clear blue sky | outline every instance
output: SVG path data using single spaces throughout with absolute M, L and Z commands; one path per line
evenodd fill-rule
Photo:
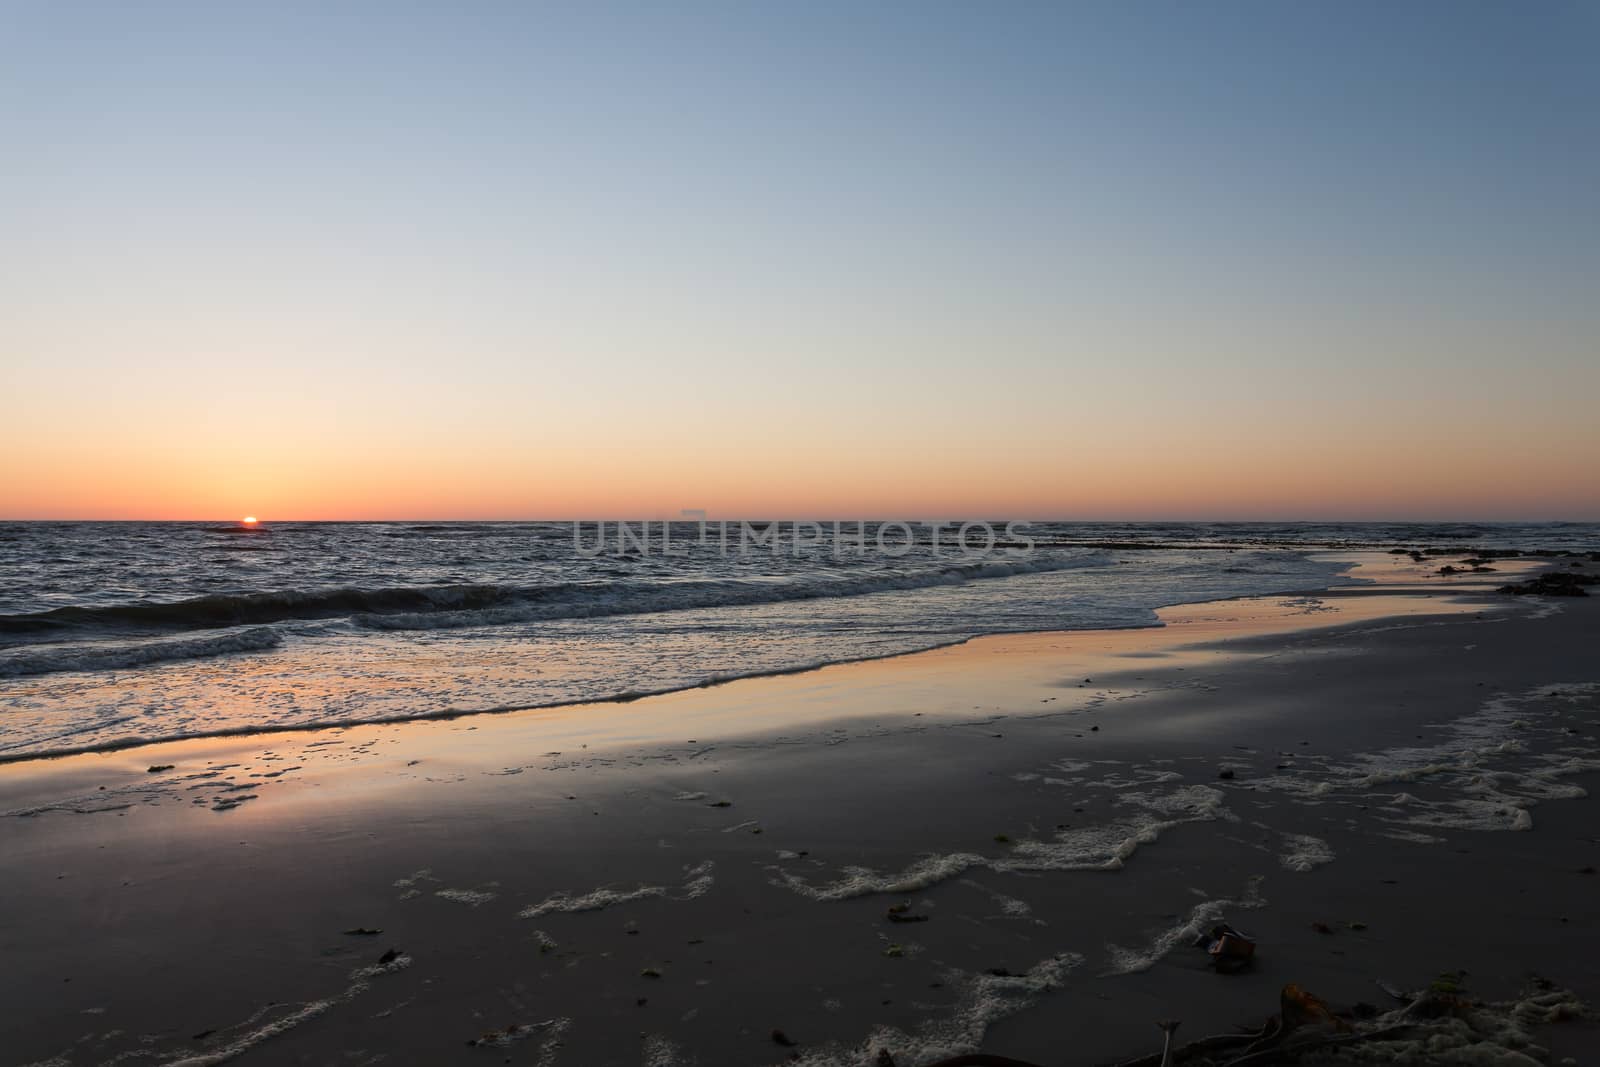
M 1044 515 L 1600 517 L 1600 419 L 1600 5 L 1591 3 L 383 4 L 0 3 L 0 382 L 6 386 L 0 448 L 30 460 L 0 478 L 0 514 L 282 514 L 641 514 L 685 505 L 880 513 L 922 504 L 943 514 L 1002 507 Z M 970 442 L 1012 446 L 976 462 Z

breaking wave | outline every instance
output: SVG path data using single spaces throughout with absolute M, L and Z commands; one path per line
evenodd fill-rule
M 269 650 L 282 644 L 282 636 L 267 626 L 202 637 L 126 644 L 82 644 L 34 647 L 23 653 L 0 656 L 0 679 L 61 672 L 127 670 L 161 662 L 203 658 L 240 652 Z
M 854 596 L 883 591 L 917 589 L 1026 574 L 1091 567 L 1107 561 L 1100 552 L 1063 557 L 977 561 L 892 574 L 822 578 L 562 582 L 539 585 L 475 584 L 295 590 L 205 596 L 170 602 L 140 602 L 59 608 L 43 612 L 0 615 L 0 634 L 25 635 L 104 631 L 164 631 L 212 628 L 291 621 L 349 618 L 364 628 L 387 630 L 453 628 L 572 618 L 582 618 Z

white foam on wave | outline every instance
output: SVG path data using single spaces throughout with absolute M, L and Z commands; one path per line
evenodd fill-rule
M 504 625 L 527 622 L 619 616 L 720 607 L 732 607 L 835 598 L 959 585 L 984 580 L 1081 569 L 1106 563 L 1105 553 L 1089 552 L 1076 555 L 1043 555 L 1025 558 L 943 564 L 901 573 L 843 577 L 814 577 L 776 581 L 720 579 L 658 583 L 629 580 L 610 583 L 569 584 L 527 591 L 506 604 L 463 610 L 430 610 L 415 612 L 356 613 L 350 617 L 357 625 L 374 630 L 446 629 Z
M 205 658 L 235 653 L 270 650 L 282 644 L 282 635 L 268 627 L 255 627 L 200 637 L 126 643 L 90 642 L 48 646 L 0 655 L 0 679 L 63 672 L 128 670 L 156 663 Z
M 1250 576 L 1201 564 L 1187 554 L 1140 556 L 1140 579 L 1129 582 L 1119 561 L 1103 552 L 1063 547 L 1026 559 L 855 560 L 828 569 L 739 567 L 737 578 L 716 560 L 681 560 L 665 567 L 552 560 L 549 568 L 493 563 L 475 585 L 350 588 L 328 581 L 279 585 L 246 593 L 155 605 L 114 605 L 88 618 L 10 619 L 28 630 L 32 656 L 45 647 L 33 638 L 102 632 L 120 641 L 126 630 L 249 623 L 284 635 L 284 648 L 251 654 L 249 675 L 230 676 L 225 659 L 144 666 L 140 686 L 127 687 L 108 670 L 28 684 L 26 714 L 8 714 L 0 760 L 58 755 L 191 737 L 388 722 L 605 701 L 947 646 L 986 633 L 1160 625 L 1154 610 L 1164 605 L 1322 585 L 1340 568 L 1289 551 L 1269 553 L 1285 566 Z M 413 630 L 407 618 L 434 632 L 425 661 L 412 656 L 418 637 L 390 635 L 387 629 Z M 554 669 L 530 669 L 521 650 L 537 638 Z M 487 667 L 464 674 L 443 669 L 457 652 Z M 308 671 L 328 684 L 295 690 Z M 479 627 L 452 638 L 450 627 Z
M 518 917 L 524 919 L 536 918 L 547 914 L 592 911 L 648 898 L 662 898 L 681 901 L 697 898 L 709 890 L 713 883 L 714 862 L 709 860 L 685 869 L 685 880 L 677 887 L 643 884 L 624 890 L 602 887 L 580 894 L 564 891 L 556 893 L 539 903 L 523 909 Z

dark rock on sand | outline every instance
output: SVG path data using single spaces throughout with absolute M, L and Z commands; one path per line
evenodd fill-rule
M 1578 597 L 1585 597 L 1589 595 L 1585 587 L 1600 583 L 1600 576 L 1567 572 L 1546 572 L 1529 581 L 1500 587 L 1498 591 L 1503 594 Z

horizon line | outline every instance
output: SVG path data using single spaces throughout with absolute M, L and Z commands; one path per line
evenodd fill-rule
M 1378 518 L 1322 517 L 1209 518 L 1183 517 L 1141 518 L 979 517 L 969 515 L 936 518 L 852 517 L 657 516 L 603 517 L 476 517 L 454 516 L 306 518 L 257 518 L 255 525 L 320 524 L 451 523 L 505 524 L 624 523 L 674 523 L 809 522 L 828 524 L 909 522 L 921 525 L 972 522 L 1053 523 L 1095 525 L 1135 524 L 1144 525 L 1175 524 L 1381 524 L 1456 525 L 1600 525 L 1600 516 L 1593 518 L 1426 518 L 1395 516 Z M 23 523 L 114 523 L 181 524 L 206 523 L 243 524 L 242 517 L 131 518 L 121 517 L 0 517 L 0 524 Z

